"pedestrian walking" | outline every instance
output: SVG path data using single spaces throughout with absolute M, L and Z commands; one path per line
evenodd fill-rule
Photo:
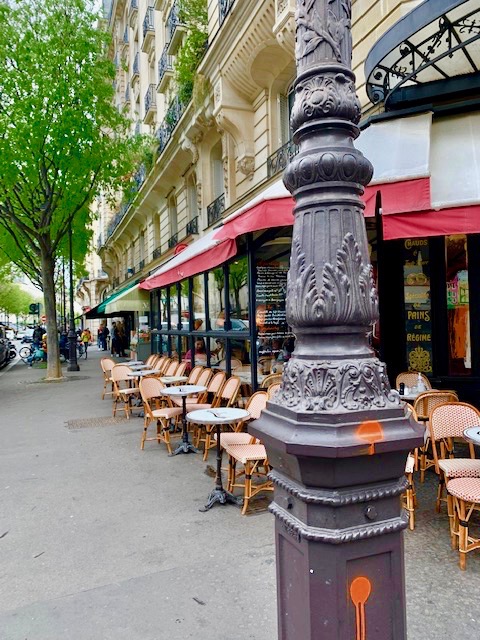
M 118 355 L 120 354 L 119 347 L 119 331 L 117 327 L 116 322 L 112 322 L 111 348 L 111 352 L 112 356 Z
M 85 351 L 85 356 L 87 359 L 88 347 L 92 338 L 90 330 L 87 328 L 85 328 L 82 333 L 80 337 L 80 340 L 83 344 Z
M 107 325 L 103 326 L 102 337 L 101 344 L 101 348 L 103 351 L 107 350 L 108 346 L 109 336 L 110 332 L 107 326 L 105 326 Z

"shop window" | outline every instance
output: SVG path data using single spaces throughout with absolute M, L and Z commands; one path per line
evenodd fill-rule
M 420 371 L 426 374 L 432 374 L 432 308 L 431 301 L 429 247 L 427 238 L 404 239 L 404 253 L 403 268 L 404 290 L 406 333 L 406 357 L 409 370 Z
M 203 275 L 195 276 L 192 280 L 192 288 L 193 310 L 193 327 L 194 331 L 203 331 L 207 330 L 206 321 L 205 294 L 204 281 L 204 276 Z
M 448 375 L 471 375 L 470 313 L 469 302 L 468 267 L 467 242 L 466 235 L 459 235 L 446 236 L 445 241 L 446 276 L 447 316 L 448 320 Z
M 230 317 L 242 322 L 232 323 L 232 330 L 248 330 L 248 265 L 247 258 L 243 257 L 229 264 L 229 270 Z
M 209 317 L 210 327 L 212 331 L 224 330 L 225 321 L 225 282 L 224 271 L 222 267 L 219 267 L 208 273 L 208 289 Z
M 169 288 L 170 314 L 170 329 L 174 330 L 178 330 L 179 326 L 179 315 L 178 296 L 177 287 L 178 286 L 174 285 Z

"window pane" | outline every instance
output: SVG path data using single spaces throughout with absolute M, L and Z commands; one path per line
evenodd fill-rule
M 429 250 L 428 239 L 415 238 L 404 240 L 404 290 L 406 329 L 406 355 L 409 370 L 420 371 L 427 374 L 432 374 L 432 335 Z
M 188 279 L 180 282 L 181 300 L 181 330 L 189 331 L 189 319 L 190 315 L 189 304 L 189 283 Z
M 204 278 L 202 274 L 193 278 L 193 309 L 194 331 L 206 331 L 205 305 Z
M 172 285 L 169 290 L 170 294 L 170 328 L 176 330 L 178 329 L 179 316 L 178 301 L 177 289 L 176 285 Z
M 449 375 L 471 375 L 471 367 L 470 325 L 469 306 L 468 261 L 466 235 L 447 236 L 445 240 L 446 258 L 446 275 L 447 281 L 446 285 L 449 346 L 448 350 L 449 360 Z
M 208 276 L 208 286 L 210 325 L 212 330 L 223 330 L 225 321 L 224 298 L 224 289 L 225 285 L 223 269 L 219 267 L 210 272 Z
M 248 331 L 248 320 L 249 316 L 248 309 L 248 264 L 247 257 L 243 257 L 229 264 L 229 270 L 230 315 L 232 330 Z

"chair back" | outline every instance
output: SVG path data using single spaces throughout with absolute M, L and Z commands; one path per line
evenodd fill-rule
M 264 379 L 261 384 L 262 389 L 268 389 L 270 385 L 275 384 L 280 384 L 282 380 L 282 374 L 268 374 Z
M 161 365 L 157 367 L 160 371 L 161 375 L 165 375 L 165 372 L 166 370 L 170 365 L 172 361 L 171 358 L 165 356 Z
M 268 395 L 266 391 L 256 391 L 248 400 L 246 404 L 245 409 L 251 414 L 249 419 L 254 420 L 258 419 L 265 408 L 268 399 Z
M 242 368 L 243 365 L 240 359 L 232 358 L 230 363 L 231 369 L 231 371 L 234 371 Z
M 158 356 L 156 354 L 152 354 L 148 356 L 148 357 L 145 361 L 145 365 L 153 366 Z
M 437 440 L 447 438 L 463 438 L 463 432 L 466 428 L 480 425 L 480 412 L 473 406 L 469 404 L 461 402 L 450 402 L 435 407 L 431 413 L 430 418 L 430 431 L 432 440 Z
M 175 375 L 175 373 L 178 367 L 178 362 L 175 360 L 171 360 L 170 362 L 164 371 L 165 372 L 162 372 L 164 376 L 171 376 Z
M 152 377 L 146 377 L 141 380 L 139 386 L 140 392 L 144 406 L 144 411 L 149 417 L 153 419 L 152 411 L 150 403 L 150 399 L 157 398 L 165 398 L 165 396 L 162 397 L 162 390 L 166 387 L 158 378 Z
M 200 374 L 196 382 L 194 383 L 197 385 L 206 387 L 208 391 L 208 389 L 210 381 L 213 375 L 213 371 L 209 368 L 205 368 Z
M 427 391 L 420 394 L 415 400 L 413 407 L 417 416 L 425 421 L 428 420 L 434 408 L 440 405 L 447 403 L 458 402 L 458 395 L 453 391 L 444 390 L 440 391 Z
M 403 383 L 409 388 L 415 387 L 417 385 L 418 377 L 419 372 L 413 371 L 408 371 L 399 373 L 396 378 L 396 388 L 399 388 L 400 383 Z M 421 378 L 425 386 L 426 391 L 432 389 L 430 381 L 427 376 L 422 373 L 420 373 Z
M 188 377 L 187 384 L 197 384 L 197 382 L 204 368 L 200 365 L 195 365 L 191 370 Z M 205 386 L 207 385 L 203 385 L 201 386 Z
M 158 358 L 159 358 L 156 364 L 156 368 L 160 370 L 162 370 L 163 367 L 167 358 L 166 356 L 161 356 L 157 354 Z
M 122 387 L 121 382 L 130 382 L 133 380 L 127 375 L 133 371 L 128 365 L 122 364 L 115 364 L 112 368 L 111 372 L 111 376 L 114 386 L 117 391 Z
M 214 374 L 212 378 L 211 378 L 207 387 L 207 393 L 218 394 L 221 390 L 226 380 L 226 376 L 225 372 L 221 371 Z
M 280 388 L 281 384 L 279 383 L 274 383 L 269 386 L 267 390 L 268 400 L 272 400 L 275 395 Z
M 102 358 L 100 362 L 102 370 L 104 374 L 105 378 L 106 378 L 110 377 L 112 368 L 114 367 L 116 363 L 113 359 L 107 358 Z
M 178 365 L 174 375 L 177 376 L 183 376 L 185 372 L 188 362 L 184 361 L 177 363 Z
M 215 406 L 219 406 L 230 407 L 235 401 L 237 397 L 241 384 L 241 379 L 236 376 L 231 376 L 224 384 L 221 390 L 217 395 L 217 403 L 214 402 Z

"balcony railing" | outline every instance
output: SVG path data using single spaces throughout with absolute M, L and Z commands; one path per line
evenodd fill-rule
M 178 244 L 178 232 L 169 237 L 168 244 L 169 249 L 173 248 L 174 247 Z
M 135 125 L 134 135 L 138 136 L 139 135 L 141 134 L 141 124 L 138 120 Z
M 207 207 L 207 214 L 208 226 L 210 226 L 220 219 L 225 209 L 225 194 L 222 194 Z
M 186 106 L 177 97 L 170 103 L 164 119 L 156 133 L 159 142 L 158 153 L 162 153 L 166 147 L 175 129 L 185 110 Z
M 219 8 L 219 25 L 221 26 L 231 9 L 234 4 L 235 0 L 219 0 L 218 6 Z
M 292 140 L 290 140 L 276 151 L 276 152 L 269 156 L 267 160 L 267 169 L 268 177 L 271 177 L 284 170 L 290 161 L 298 152 L 298 146 L 294 144 Z
M 132 66 L 132 82 L 134 80 L 133 79 L 139 77 L 139 57 L 140 55 L 138 51 L 135 55 Z
M 158 258 L 162 255 L 162 251 L 161 247 L 156 247 L 158 248 L 154 249 L 152 256 L 153 261 L 154 260 Z
M 130 87 L 127 85 L 125 92 L 125 102 L 126 104 L 130 103 Z
M 138 0 L 132 0 L 130 1 L 129 12 L 129 18 L 130 26 L 133 28 L 135 25 L 135 21 L 137 17 L 138 11 Z
M 133 196 L 131 199 L 125 202 L 122 202 L 116 215 L 110 222 L 107 228 L 107 232 L 106 236 L 107 240 L 113 233 L 116 228 L 120 223 L 122 221 L 133 202 Z M 142 164 L 135 173 L 133 177 L 134 186 L 134 190 L 139 191 L 146 177 L 146 167 Z
M 130 268 L 129 267 L 125 273 L 125 279 L 127 279 L 131 277 L 135 274 L 135 268 L 133 267 Z
M 130 27 L 126 26 L 124 31 L 123 38 L 123 42 L 124 44 L 128 44 L 129 42 L 129 28 Z
M 179 10 L 178 3 L 175 1 L 169 14 L 167 18 L 166 25 L 166 39 L 169 44 L 175 37 L 175 32 L 179 26 L 183 26 L 183 22 L 182 24 L 179 17 Z
M 137 269 L 137 271 L 141 271 L 144 267 L 145 265 L 145 261 L 143 258 L 139 263 Z
M 114 277 L 112 281 L 112 287 L 115 288 L 119 286 L 119 277 Z
M 103 234 L 99 234 L 98 239 L 97 237 L 96 249 L 97 247 L 97 252 L 100 250 L 103 245 Z
M 164 48 L 161 56 L 158 63 L 158 81 L 159 91 L 162 87 L 162 83 L 167 73 L 173 73 L 173 56 L 168 54 L 168 44 Z
M 143 23 L 143 37 L 145 38 L 148 32 L 155 33 L 154 12 L 154 7 L 147 7 L 145 17 Z
M 186 228 L 186 235 L 188 236 L 194 234 L 198 234 L 198 215 L 191 220 L 187 223 Z
M 147 91 L 145 95 L 144 103 L 145 109 L 145 117 L 150 110 L 156 110 L 156 87 L 154 84 L 150 84 Z

